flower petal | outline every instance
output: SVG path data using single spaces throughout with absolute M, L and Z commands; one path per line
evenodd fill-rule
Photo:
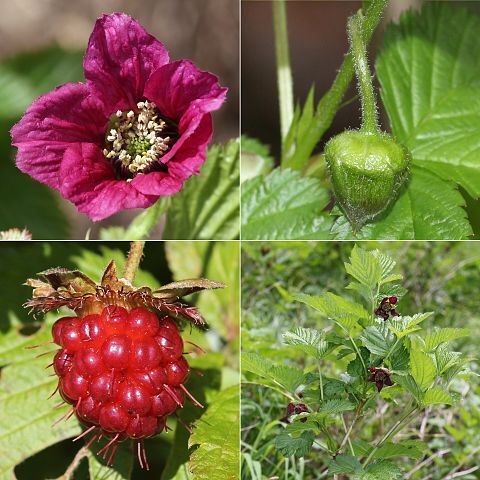
M 197 128 L 182 144 L 182 148 L 175 151 L 176 155 L 172 160 L 167 163 L 168 167 L 168 174 L 161 172 L 154 172 L 143 175 L 138 175 L 131 181 L 137 190 L 145 194 L 162 196 L 175 194 L 182 188 L 183 184 L 188 178 L 194 174 L 199 174 L 198 170 L 205 161 L 206 157 L 206 148 L 212 137 L 212 123 L 210 113 L 203 116 Z
M 137 191 L 130 182 L 116 180 L 113 168 L 105 158 L 100 148 L 92 144 L 77 144 L 66 150 L 59 174 L 60 180 L 60 192 L 67 199 L 74 203 L 80 212 L 85 213 L 94 221 L 98 221 L 108 217 L 122 210 L 130 208 L 145 208 L 151 206 L 159 197 L 144 195 Z
M 102 103 L 95 97 L 91 95 L 87 86 L 80 83 L 68 83 L 49 93 L 38 98 L 27 110 L 24 116 L 11 130 L 12 144 L 18 148 L 16 159 L 17 167 L 23 172 L 55 189 L 59 188 L 58 173 L 65 149 L 71 144 L 79 142 L 102 144 L 108 119 L 104 112 Z
M 211 112 L 218 109 L 225 100 L 227 89 L 222 87 L 218 84 L 218 78 L 213 74 L 199 70 L 193 63 L 187 60 L 182 60 L 167 64 L 154 71 L 145 86 L 145 96 L 156 104 L 162 114 L 170 119 L 180 122 L 183 116 L 189 108 L 194 110 L 191 115 Z
M 84 62 L 84 67 L 87 84 L 97 91 L 103 98 L 108 99 L 108 103 L 111 113 L 119 109 L 133 108 L 144 96 L 144 86 L 151 73 L 169 61 L 169 55 L 163 44 L 152 36 L 136 21 L 124 13 L 115 13 L 110 15 L 104 15 L 98 19 L 89 40 Z

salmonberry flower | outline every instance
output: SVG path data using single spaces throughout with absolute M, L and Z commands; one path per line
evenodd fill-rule
M 388 320 L 390 314 L 392 317 L 400 315 L 396 309 L 394 309 L 399 299 L 395 296 L 390 296 L 392 297 L 387 297 L 383 298 L 379 306 L 375 311 L 375 315 L 382 317 L 384 321 Z
M 289 403 L 287 407 L 287 411 L 286 416 L 280 420 L 286 423 L 290 423 L 289 417 L 294 414 L 299 414 L 309 412 L 308 408 L 305 404 L 301 403 L 297 404 L 291 403 Z M 306 422 L 307 418 L 306 417 L 299 420 L 302 422 Z
M 375 383 L 379 393 L 383 388 L 385 386 L 393 386 L 394 382 L 390 379 L 391 374 L 388 369 L 384 368 L 378 368 L 373 367 L 369 368 L 370 374 L 368 381 Z
M 88 44 L 84 60 L 85 83 L 68 83 L 39 98 L 30 106 L 21 120 L 12 129 L 12 142 L 18 149 L 16 163 L 20 170 L 56 190 L 95 222 L 124 209 L 150 207 L 159 197 L 177 194 L 191 174 L 197 174 L 206 157 L 206 148 L 212 137 L 212 125 L 211 112 L 220 108 L 225 99 L 227 89 L 219 86 L 217 77 L 210 73 L 201 71 L 188 60 L 170 62 L 167 50 L 138 23 L 126 14 L 116 13 L 102 16 L 96 23 Z

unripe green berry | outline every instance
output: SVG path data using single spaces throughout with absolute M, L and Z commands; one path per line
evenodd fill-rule
M 344 132 L 332 138 L 325 146 L 325 155 L 337 201 L 355 230 L 359 229 L 368 221 L 374 218 L 384 211 L 394 199 L 408 176 L 408 169 L 410 161 L 410 154 L 408 150 L 394 141 L 391 135 L 383 133 L 370 133 L 358 130 Z

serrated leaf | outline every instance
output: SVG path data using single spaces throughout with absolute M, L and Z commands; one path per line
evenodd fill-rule
M 389 357 L 389 362 L 392 370 L 397 371 L 404 371 L 408 369 L 409 363 L 409 358 L 410 358 L 408 350 L 402 345 L 401 347 L 396 349 Z
M 350 263 L 346 262 L 345 265 L 346 272 L 357 280 L 361 284 L 372 290 L 380 283 L 383 275 L 385 266 L 381 266 L 380 259 L 373 252 L 367 251 L 355 245 L 350 254 Z M 389 257 L 383 256 L 385 258 Z
M 480 145 L 478 134 L 480 127 L 480 84 L 478 78 L 478 71 L 480 67 L 480 41 L 477 33 L 480 28 L 480 17 L 466 9 L 454 7 L 447 2 L 426 2 L 419 13 L 412 10 L 403 14 L 398 25 L 390 25 L 385 33 L 384 44 L 377 58 L 377 73 L 381 86 L 381 93 L 395 136 L 411 150 L 414 164 L 461 185 L 475 198 L 480 196 Z
M 417 384 L 412 375 L 408 374 L 409 375 L 393 375 L 392 378 L 394 382 L 402 386 L 406 390 L 411 393 L 417 402 L 420 404 L 423 396 L 423 392 Z
M 330 238 L 329 230 L 332 222 L 330 217 L 323 212 L 329 201 L 329 195 L 317 179 L 301 177 L 299 173 L 288 169 L 284 170 L 277 169 L 265 177 L 258 177 L 245 182 L 242 186 L 242 239 L 246 240 L 277 239 L 326 239 Z
M 20 344 L 9 350 L 6 359 L 9 363 L 2 371 L 0 386 L 0 458 L 0 478 L 15 479 L 14 470 L 15 466 L 31 456 L 56 443 L 79 434 L 81 430 L 79 423 L 73 418 L 66 422 L 62 421 L 53 429 L 52 424 L 69 410 L 70 406 L 54 409 L 53 406 L 61 401 L 58 392 L 52 399 L 46 400 L 54 390 L 59 380 L 55 377 L 49 377 L 45 367 L 54 355 L 35 358 L 39 354 L 53 349 L 49 346 L 34 350 L 24 350 L 24 345 Z M 29 343 L 40 344 L 50 338 L 50 325 L 44 325 L 35 335 L 29 338 Z
M 412 166 L 410 182 L 392 206 L 374 222 L 366 224 L 358 233 L 353 234 L 348 220 L 343 216 L 338 217 L 332 227 L 331 232 L 335 239 L 349 239 L 364 240 L 368 239 L 401 240 L 411 240 L 415 239 L 438 240 L 444 239 L 455 240 L 464 239 L 471 235 L 472 231 L 464 209 L 465 201 L 453 184 L 426 170 L 417 166 Z
M 326 293 L 318 296 L 312 296 L 304 294 L 300 294 L 294 295 L 295 300 L 305 304 L 320 312 L 328 318 L 330 318 L 342 325 L 348 330 L 352 330 L 356 328 L 360 319 L 368 319 L 369 316 L 365 309 L 360 305 L 344 298 L 329 292 Z
M 384 325 L 380 326 L 370 326 L 365 328 L 360 338 L 363 342 L 366 348 L 373 354 L 383 357 L 387 355 L 395 345 L 396 341 L 394 335 L 390 333 L 386 327 Z
M 424 339 L 425 343 L 425 347 L 426 351 L 430 351 L 434 350 L 437 346 L 443 343 L 446 343 L 465 336 L 468 336 L 470 333 L 468 329 L 454 328 L 436 328 L 433 333 L 428 334 Z
M 438 374 L 441 375 L 445 373 L 449 369 L 461 362 L 460 358 L 461 356 L 460 352 L 449 351 L 448 345 L 441 344 L 435 351 L 435 360 Z
M 288 345 L 291 345 L 309 355 L 317 359 L 321 359 L 328 351 L 328 344 L 325 338 L 325 333 L 315 329 L 301 327 L 297 327 L 293 331 L 284 333 L 283 338 Z
M 242 372 L 249 372 L 262 377 L 266 378 L 270 378 L 269 371 L 274 366 L 273 362 L 262 356 L 258 354 L 254 353 L 247 352 L 243 352 L 241 356 L 241 362 Z
M 275 441 L 275 445 L 279 452 L 286 457 L 293 456 L 302 457 L 306 455 L 310 450 L 313 444 L 315 436 L 311 431 L 304 431 L 301 435 L 297 437 L 293 437 L 285 433 L 281 434 L 277 437 Z
M 426 391 L 422 402 L 422 406 L 424 407 L 435 404 L 445 404 L 452 405 L 454 402 L 450 394 L 446 391 L 439 387 L 434 386 Z
M 346 411 L 350 411 L 355 409 L 355 405 L 351 402 L 347 400 L 337 399 L 329 400 L 323 402 L 319 410 L 320 413 L 331 414 L 336 414 L 341 413 Z
M 356 458 L 351 455 L 342 454 L 344 455 L 338 455 L 335 459 L 330 462 L 328 471 L 329 475 L 342 474 L 359 474 L 363 472 L 363 469 L 360 463 Z
M 187 181 L 181 192 L 173 197 L 167 216 L 167 221 L 163 235 L 164 239 L 209 239 L 226 240 L 239 238 L 239 140 L 232 140 L 224 146 L 214 146 L 208 149 L 206 162 L 200 169 L 200 176 L 194 176 Z
M 431 316 L 434 312 L 427 312 L 423 313 L 419 313 L 412 316 L 407 316 L 395 317 L 391 318 L 387 324 L 388 329 L 392 331 L 397 337 L 402 338 L 407 335 L 420 329 L 419 324 Z
M 370 476 L 360 477 L 363 479 L 367 479 L 385 480 L 392 479 L 401 478 L 403 472 L 397 466 L 390 462 L 382 460 L 380 460 L 368 466 L 365 474 Z
M 412 376 L 416 383 L 421 389 L 425 390 L 430 387 L 436 376 L 436 367 L 431 357 L 418 349 L 413 344 L 410 353 L 410 368 Z
M 239 425 L 239 410 L 240 398 L 239 385 L 234 385 L 216 394 L 215 400 L 211 402 L 206 411 L 196 423 L 189 441 L 189 447 L 198 445 L 191 455 L 188 465 L 189 472 L 193 474 L 195 479 L 202 480 L 234 480 L 238 478 L 240 433 L 238 428 L 231 428 Z

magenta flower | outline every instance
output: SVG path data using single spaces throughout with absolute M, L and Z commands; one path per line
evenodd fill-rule
M 56 190 L 95 222 L 124 209 L 150 207 L 159 197 L 177 194 L 191 174 L 197 174 L 206 157 L 206 148 L 212 137 L 212 125 L 211 112 L 218 109 L 224 101 L 227 89 L 219 86 L 217 76 L 199 70 L 188 60 L 169 62 L 169 55 L 163 44 L 147 33 L 142 26 L 126 14 L 116 13 L 104 16 L 97 21 L 89 41 L 84 61 L 86 83 L 68 83 L 37 99 L 11 131 L 13 145 L 18 147 L 16 162 L 20 170 Z

